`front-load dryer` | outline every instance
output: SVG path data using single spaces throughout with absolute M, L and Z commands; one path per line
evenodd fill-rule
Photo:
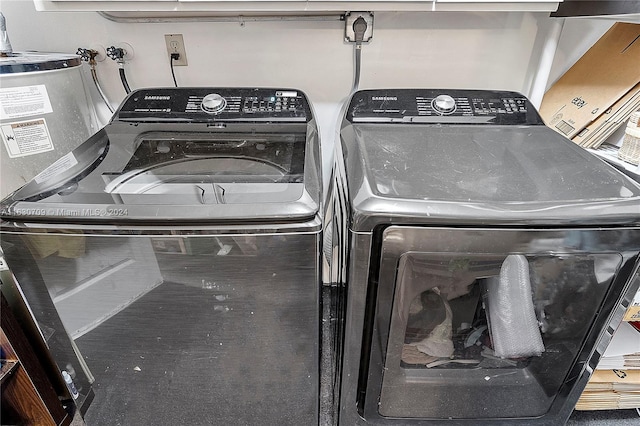
M 1 202 L 1 241 L 6 260 L 15 276 L 61 370 L 66 371 L 78 392 L 77 404 L 86 407 L 92 386 L 96 396 L 84 417 L 88 424 L 267 424 L 309 425 L 318 423 L 321 223 L 319 209 L 321 203 L 320 148 L 316 123 L 306 96 L 298 90 L 239 88 L 160 88 L 139 90 L 130 94 L 106 127 Z M 68 333 L 74 340 L 78 353 L 62 351 L 60 343 Z
M 324 281 L 334 289 L 333 331 L 338 349 L 333 360 L 337 422 L 342 425 L 367 424 L 561 424 L 566 421 L 638 286 L 637 273 L 640 244 L 640 185 L 545 126 L 529 100 L 515 92 L 400 89 L 358 91 L 352 97 L 341 126 L 325 220 L 332 244 L 324 250 L 330 265 Z

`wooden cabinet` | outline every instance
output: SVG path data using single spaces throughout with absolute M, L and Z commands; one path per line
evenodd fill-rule
M 3 424 L 19 424 L 43 426 L 50 425 L 67 425 L 71 423 L 71 416 L 64 408 L 46 372 L 38 359 L 21 326 L 17 321 L 2 294 L 0 311 L 1 315 L 0 344 L 2 349 L 1 388 L 1 416 Z

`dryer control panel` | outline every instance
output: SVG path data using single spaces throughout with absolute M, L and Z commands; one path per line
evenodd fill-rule
M 347 120 L 354 123 L 360 122 L 373 123 L 417 123 L 519 125 L 544 124 L 533 106 L 526 97 L 516 92 L 475 90 L 415 89 L 389 89 L 387 90 L 364 90 L 356 92 L 353 96 L 347 114 Z
M 307 98 L 301 91 L 293 89 L 243 88 L 152 88 L 138 90 L 130 94 L 114 116 L 114 121 L 167 122 L 200 122 L 223 121 L 258 122 L 306 122 L 312 118 Z

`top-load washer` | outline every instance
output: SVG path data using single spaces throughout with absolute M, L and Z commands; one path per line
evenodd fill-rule
M 397 89 L 359 91 L 354 94 L 343 118 L 325 219 L 332 244 L 324 250 L 330 266 L 324 282 L 334 287 L 335 342 L 342 343 L 334 359 L 336 418 L 339 424 L 560 424 L 566 421 L 638 286 L 637 273 L 640 244 L 640 185 L 545 126 L 529 100 L 514 92 Z
M 157 88 L 131 92 L 107 126 L 4 200 L 1 206 L 1 241 L 3 252 L 61 370 L 66 371 L 78 392 L 77 404 L 86 407 L 93 385 L 95 397 L 84 418 L 90 424 L 318 424 L 319 342 L 321 203 L 320 148 L 316 123 L 306 96 L 298 90 L 238 88 Z M 68 333 L 75 340 L 76 353 L 63 343 Z

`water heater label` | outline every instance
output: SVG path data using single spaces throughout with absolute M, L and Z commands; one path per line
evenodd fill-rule
M 5 145 L 8 154 L 10 158 L 17 158 L 41 153 L 50 151 L 54 149 L 53 143 L 44 118 L 39 119 L 10 123 L 0 125 L 0 134 Z
M 34 85 L 21 87 L 3 88 L 0 89 L 0 120 L 4 120 L 43 114 L 53 112 L 50 100 L 45 85 Z

